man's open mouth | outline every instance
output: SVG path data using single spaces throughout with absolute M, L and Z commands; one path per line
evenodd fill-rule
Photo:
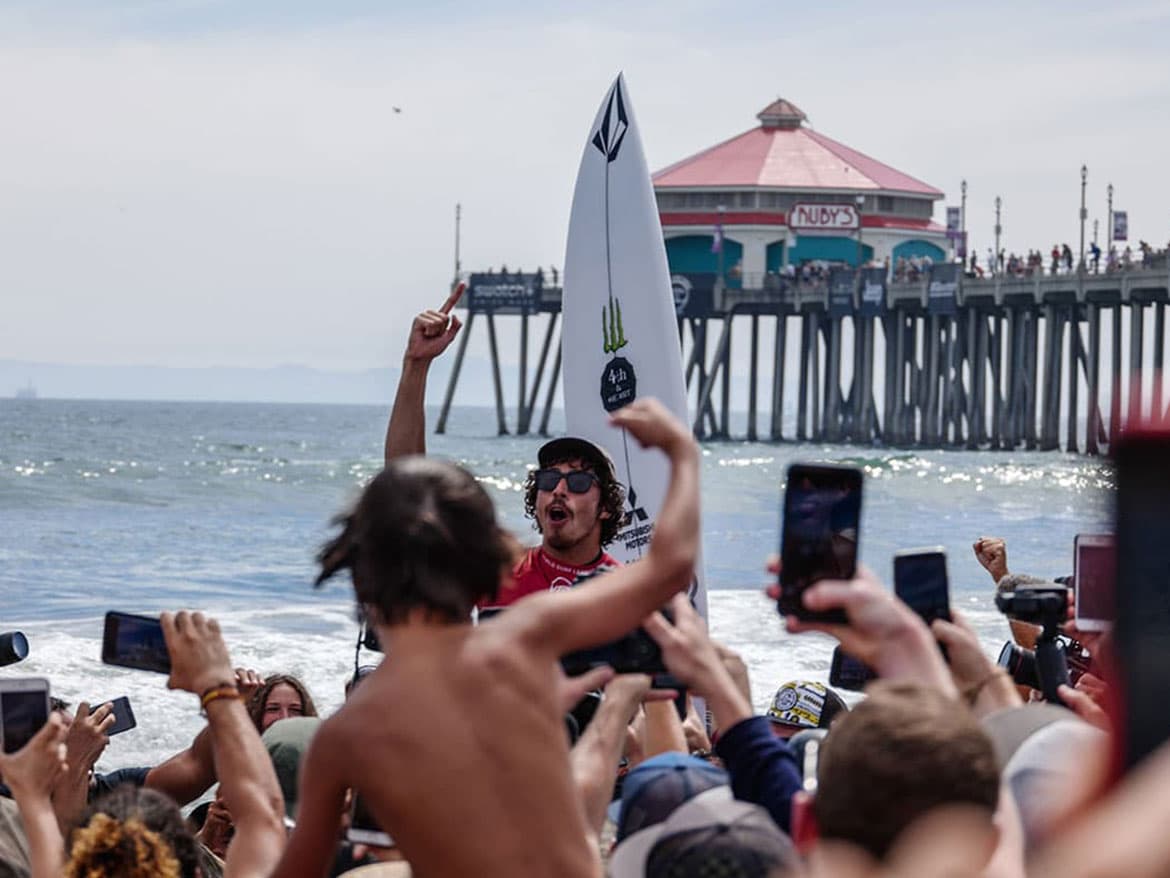
M 566 521 L 569 516 L 567 511 L 563 507 L 556 506 L 548 508 L 547 516 L 550 522 L 559 523 Z

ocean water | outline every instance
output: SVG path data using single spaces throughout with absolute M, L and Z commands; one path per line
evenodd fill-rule
M 264 672 L 289 671 L 305 679 L 323 712 L 339 706 L 357 635 L 348 585 L 341 578 L 318 591 L 311 588 L 314 552 L 330 531 L 329 519 L 355 498 L 362 484 L 379 470 L 387 410 L 378 407 L 191 403 L 0 400 L 0 630 L 21 629 L 30 637 L 31 656 L 0 674 L 49 676 L 54 693 L 73 701 L 130 695 L 140 727 L 113 740 L 98 768 L 153 764 L 185 746 L 201 726 L 193 696 L 166 691 L 162 676 L 104 666 L 99 662 L 102 616 L 108 608 L 151 614 L 178 608 L 198 608 L 220 617 L 235 662 Z M 754 702 L 763 710 L 777 685 L 795 676 L 826 680 L 832 642 L 817 635 L 788 636 L 762 592 L 765 557 L 778 549 L 780 487 L 785 467 L 796 460 L 861 465 L 867 474 L 860 541 L 861 559 L 888 581 L 894 550 L 940 544 L 948 550 L 953 603 L 970 617 L 990 652 L 1009 635 L 993 604 L 990 579 L 974 559 L 970 544 L 981 535 L 1005 536 L 1012 570 L 1053 576 L 1071 572 L 1074 534 L 1109 530 L 1112 473 L 1103 461 L 1057 453 L 916 451 L 810 445 L 726 442 L 703 445 L 704 548 L 713 635 L 743 654 L 751 672 Z M 522 512 L 521 485 L 541 439 L 496 435 L 492 409 L 456 408 L 445 436 L 427 436 L 431 452 L 467 465 L 490 491 L 505 522 L 530 544 L 537 540 Z

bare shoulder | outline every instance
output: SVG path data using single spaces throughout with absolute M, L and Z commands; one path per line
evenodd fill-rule
M 352 720 L 344 709 L 322 722 L 312 740 L 306 755 L 307 759 L 311 760 L 315 771 L 330 772 L 338 772 L 351 761 L 345 757 L 352 751 L 355 744 Z
M 482 659 L 494 662 L 504 662 L 515 661 L 520 652 L 540 654 L 546 651 L 543 647 L 548 644 L 558 608 L 567 593 L 549 591 L 536 593 L 525 597 L 504 612 L 478 627 L 475 640 L 475 651 Z

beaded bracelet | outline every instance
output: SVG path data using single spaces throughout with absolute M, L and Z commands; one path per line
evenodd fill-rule
M 214 687 L 204 692 L 201 698 L 201 707 L 203 712 L 206 713 L 207 706 L 212 702 L 218 699 L 225 698 L 233 700 L 242 700 L 243 697 L 235 685 L 227 684 Z

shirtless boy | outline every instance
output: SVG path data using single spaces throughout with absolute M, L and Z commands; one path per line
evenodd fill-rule
M 525 486 L 525 511 L 541 534 L 541 544 L 526 551 L 515 565 L 510 583 L 482 608 L 505 607 L 534 592 L 566 588 L 621 565 L 603 549 L 617 537 L 623 513 L 624 493 L 608 454 L 597 445 L 577 437 L 561 437 L 544 444 L 538 451 L 538 469 L 529 473 Z M 414 318 L 404 357 L 399 384 L 387 430 L 384 450 L 386 463 L 400 456 L 426 453 L 424 401 L 429 364 L 451 344 L 462 325 L 452 312 L 465 288 L 460 283 L 438 310 L 425 310 Z
M 418 457 L 395 459 L 369 484 L 338 537 L 322 553 L 321 582 L 339 570 L 351 569 L 358 603 L 376 628 L 387 657 L 338 713 L 321 726 L 303 766 L 297 825 L 275 876 L 324 876 L 332 856 L 346 789 L 357 790 L 419 876 L 598 876 L 601 870 L 597 847 L 572 778 L 558 690 L 560 655 L 623 636 L 690 582 L 699 542 L 698 453 L 689 430 L 655 401 L 646 398 L 616 412 L 612 419 L 644 446 L 660 448 L 670 459 L 673 478 L 645 558 L 594 579 L 588 588 L 539 592 L 477 628 L 467 622 L 474 604 L 493 598 L 513 563 L 512 542 L 497 522 L 490 498 L 467 472 L 451 464 Z

